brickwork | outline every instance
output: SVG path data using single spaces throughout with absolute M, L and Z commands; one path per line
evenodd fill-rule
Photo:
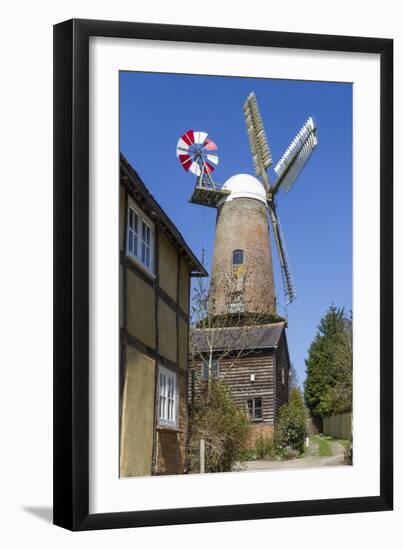
M 234 271 L 232 263 L 232 254 L 234 250 L 243 250 L 244 261 L 242 265 L 235 267 L 240 277 L 245 276 L 245 280 L 241 282 L 244 298 L 245 311 L 276 315 L 275 293 L 273 276 L 272 259 L 266 208 L 263 203 L 253 199 L 245 198 L 238 198 L 223 204 L 218 212 L 217 219 L 210 291 L 210 307 L 214 304 L 215 314 L 224 314 L 228 312 L 227 308 L 229 299 L 226 281 Z
M 255 448 L 257 440 L 261 437 L 265 438 L 268 437 L 273 437 L 274 429 L 272 425 L 265 423 L 261 422 L 259 423 L 253 423 L 251 427 L 252 428 L 250 437 L 248 445 L 249 445 L 249 448 Z

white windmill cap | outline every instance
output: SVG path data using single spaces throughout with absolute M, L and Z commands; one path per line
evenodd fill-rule
M 247 174 L 238 174 L 231 177 L 224 183 L 223 188 L 232 192 L 226 197 L 225 202 L 227 202 L 239 198 L 249 198 L 258 200 L 267 206 L 267 202 L 265 189 L 262 183 L 258 179 L 251 175 Z

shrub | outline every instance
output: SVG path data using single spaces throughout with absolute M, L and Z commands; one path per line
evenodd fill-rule
M 194 471 L 199 470 L 199 456 L 198 451 L 201 439 L 205 439 L 205 472 L 224 472 L 231 471 L 232 467 L 236 461 L 241 459 L 242 454 L 246 451 L 250 434 L 250 425 L 245 411 L 238 408 L 234 403 L 224 382 L 218 379 L 209 380 L 208 388 L 190 417 L 189 448 L 189 468 Z
M 300 453 L 300 451 L 293 449 L 290 447 L 286 447 L 283 451 L 281 455 L 283 459 L 288 460 L 289 460 L 297 458 Z
M 257 459 L 267 459 L 265 460 L 271 459 L 275 457 L 277 452 L 276 445 L 273 436 L 263 436 L 261 433 L 259 437 L 256 441 L 255 447 Z
M 293 388 L 290 393 L 290 399 L 288 404 L 282 406 L 279 411 L 277 429 L 277 436 L 280 448 L 289 454 L 289 450 L 297 451 L 298 453 L 303 451 L 306 434 L 306 413 L 302 398 L 301 391 L 297 388 Z
M 241 452 L 240 456 L 240 460 L 243 461 L 253 461 L 257 460 L 258 457 L 257 456 L 256 450 L 252 448 L 253 449 L 247 449 Z

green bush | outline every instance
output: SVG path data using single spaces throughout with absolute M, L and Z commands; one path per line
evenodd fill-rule
M 297 388 L 293 388 L 290 393 L 289 403 L 281 407 L 278 415 L 277 432 L 278 443 L 283 455 L 284 453 L 288 456 L 290 449 L 299 453 L 304 451 L 304 443 L 306 435 L 306 412 L 300 390 Z
M 224 382 L 218 379 L 212 379 L 208 384 L 206 391 L 190 416 L 189 441 L 189 453 L 188 462 L 190 471 L 199 471 L 199 448 L 201 439 L 205 440 L 205 472 L 230 472 L 235 462 L 241 459 L 243 453 L 247 450 L 250 433 L 250 425 L 245 411 L 235 405 Z
M 249 449 L 247 449 L 241 452 L 240 455 L 240 461 L 253 461 L 257 460 L 258 457 L 257 456 L 256 450 L 253 448 Z
M 256 441 L 255 447 L 257 459 L 263 459 L 267 460 L 271 459 L 275 457 L 277 452 L 276 445 L 274 439 L 274 437 L 270 436 L 264 436 L 261 434 Z

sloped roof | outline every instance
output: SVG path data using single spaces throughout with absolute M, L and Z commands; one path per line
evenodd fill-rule
M 197 352 L 206 352 L 211 350 L 220 351 L 250 349 L 255 349 L 274 348 L 278 346 L 280 339 L 285 327 L 285 322 L 278 322 L 265 325 L 253 326 L 231 327 L 219 328 L 193 329 L 191 335 L 193 344 Z
M 150 192 L 138 174 L 127 160 L 121 152 L 120 155 L 120 175 L 121 181 L 128 189 L 135 199 L 141 199 L 144 207 L 153 218 L 157 218 L 160 226 L 171 240 L 175 243 L 176 248 L 180 251 L 187 260 L 192 270 L 191 275 L 205 277 L 208 273 L 187 244 L 180 232 Z

